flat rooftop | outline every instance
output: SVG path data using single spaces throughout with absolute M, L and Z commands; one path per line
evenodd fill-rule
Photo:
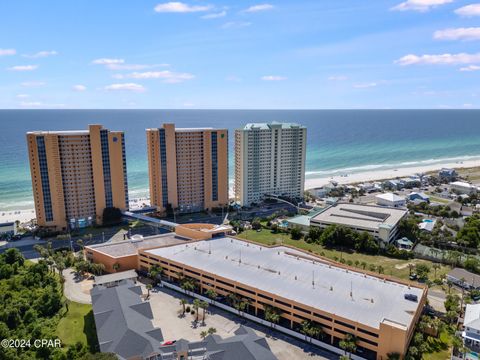
M 224 237 L 192 243 L 149 250 L 145 252 L 170 260 L 199 269 L 282 297 L 303 304 L 358 322 L 377 329 L 382 321 L 389 321 L 407 326 L 411 325 L 415 313 L 420 303 L 404 300 L 404 294 L 414 294 L 421 298 L 424 290 L 391 281 L 386 281 L 376 277 L 334 266 L 315 257 L 283 246 L 271 248 L 228 237 Z
M 121 272 L 117 272 L 100 276 L 95 276 L 94 281 L 95 285 L 101 285 L 107 283 L 119 281 L 129 279 L 133 279 L 138 277 L 136 271 L 132 269 L 132 270 L 123 271 Z
M 378 229 L 381 225 L 386 226 L 395 227 L 407 212 L 408 211 L 396 208 L 368 205 L 364 205 L 348 203 L 338 203 L 331 206 L 311 219 L 312 222 L 318 222 L 330 224 L 339 224 L 352 227 L 356 227 L 372 229 Z
M 250 123 L 246 124 L 242 130 L 269 130 L 275 127 L 279 127 L 283 129 L 305 128 L 304 126 L 296 123 L 286 123 L 273 122 L 269 123 Z
M 158 247 L 185 243 L 188 239 L 178 236 L 174 233 L 166 233 L 168 234 L 157 235 L 146 237 L 142 239 L 136 240 L 133 239 L 117 242 L 106 243 L 86 246 L 86 249 L 91 249 L 113 257 L 123 257 L 137 254 L 138 250 L 148 248 Z

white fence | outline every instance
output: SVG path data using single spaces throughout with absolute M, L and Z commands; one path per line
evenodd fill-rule
M 169 288 L 207 302 L 217 307 L 229 312 L 239 315 L 238 310 L 235 309 L 229 306 L 198 294 L 191 292 L 186 292 L 180 287 L 164 281 L 162 281 L 162 286 Z M 252 321 L 271 328 L 295 338 L 305 341 L 305 335 L 299 333 L 290 329 L 272 323 L 247 313 L 242 313 L 244 318 L 248 319 Z M 310 343 L 334 353 L 340 355 L 345 355 L 344 351 L 338 348 L 315 339 L 306 338 L 311 341 Z M 355 354 L 351 354 L 351 359 L 356 360 L 365 360 L 365 359 Z

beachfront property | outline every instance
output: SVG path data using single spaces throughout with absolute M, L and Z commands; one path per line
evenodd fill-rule
M 89 125 L 88 130 L 68 131 L 33 131 L 26 134 L 30 164 L 31 176 L 37 223 L 40 227 L 47 227 L 59 230 L 63 230 L 88 226 L 94 224 L 101 224 L 104 209 L 114 207 L 125 211 L 128 207 L 128 191 L 124 133 L 120 131 L 111 131 L 99 125 Z
M 359 232 L 366 231 L 372 235 L 384 245 L 391 243 L 398 237 L 398 226 L 401 220 L 405 218 L 407 214 L 407 210 L 396 208 L 371 205 L 365 205 L 350 203 L 337 203 L 322 211 L 317 215 L 311 218 L 310 225 L 325 228 L 331 225 L 340 225 L 345 226 Z
M 267 195 L 285 196 L 290 198 L 299 199 L 303 197 L 305 177 L 306 132 L 306 127 L 292 123 L 249 123 L 244 128 L 235 130 L 235 182 L 234 189 L 236 201 L 243 206 L 249 206 L 253 203 L 258 203 L 264 200 Z
M 235 331 L 233 336 L 224 339 L 217 335 L 209 335 L 202 341 L 188 341 L 184 339 L 178 339 L 173 343 L 165 344 L 162 329 L 153 326 L 153 313 L 149 302 L 142 299 L 142 288 L 130 280 L 124 280 L 114 286 L 107 287 L 100 285 L 93 288 L 91 292 L 93 311 L 100 351 L 114 353 L 121 360 L 133 359 L 140 360 L 201 360 L 205 359 L 226 360 L 238 359 L 263 360 L 276 360 L 265 339 L 259 336 L 251 329 L 241 326 Z
M 443 168 L 438 172 L 438 176 L 439 176 L 441 180 L 445 180 L 449 182 L 454 180 L 457 178 L 458 174 L 455 169 L 451 168 Z
M 405 197 L 399 196 L 393 193 L 384 193 L 375 196 L 375 200 L 376 204 L 381 206 L 396 207 L 404 207 L 406 203 L 406 201 Z
M 419 230 L 428 232 L 432 232 L 434 230 L 437 220 L 435 219 L 423 219 L 418 225 Z
M 459 194 L 471 195 L 477 193 L 478 188 L 475 186 L 469 183 L 460 181 L 456 181 L 451 183 L 450 182 L 450 186 L 451 190 Z
M 305 336 L 299 333 L 302 321 L 308 321 L 322 329 L 323 335 L 317 339 L 312 339 L 312 343 L 340 354 L 339 342 L 349 333 L 357 337 L 357 349 L 354 358 L 385 359 L 389 353 L 405 354 L 426 300 L 426 289 L 421 287 L 340 265 L 287 246 L 277 246 L 269 247 L 230 237 L 223 237 L 139 251 L 139 270 L 145 272 L 154 264 L 163 268 L 164 285 L 181 290 L 180 283 L 186 279 L 193 279 L 196 290 L 190 294 L 197 297 L 212 288 L 219 296 L 214 302 L 225 307 L 232 306 L 227 299 L 242 299 L 246 304 L 244 311 L 246 317 L 262 322 L 267 312 L 273 311 L 280 315 L 275 329 L 300 338 Z
M 164 124 L 159 128 L 146 129 L 149 176 L 150 196 L 151 205 L 156 207 L 158 211 L 164 212 L 169 209 L 181 212 L 196 212 L 226 206 L 228 202 L 228 129 L 200 128 L 175 128 L 175 124 Z

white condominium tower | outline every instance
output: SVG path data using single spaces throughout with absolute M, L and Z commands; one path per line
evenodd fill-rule
M 264 199 L 265 194 L 273 194 L 296 198 L 303 197 L 305 174 L 306 127 L 292 123 L 255 123 L 247 124 L 243 129 L 235 129 L 235 200 L 243 206 L 248 206 L 253 203 L 258 203 Z

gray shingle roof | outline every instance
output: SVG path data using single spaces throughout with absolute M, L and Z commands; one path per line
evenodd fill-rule
M 149 303 L 142 301 L 139 295 L 142 292 L 140 286 L 135 286 L 132 281 L 125 281 L 122 285 L 108 288 L 101 286 L 94 287 L 91 291 L 93 309 L 99 344 L 101 352 L 112 352 L 118 355 L 122 359 L 127 359 L 134 356 L 140 356 L 144 357 L 156 351 L 163 340 L 161 330 L 153 327 L 152 322 L 153 315 Z

